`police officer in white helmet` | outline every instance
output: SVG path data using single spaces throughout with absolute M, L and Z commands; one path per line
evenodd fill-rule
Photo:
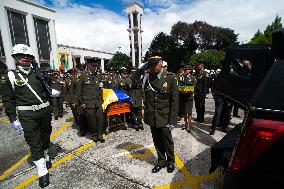
M 25 140 L 30 148 L 32 158 L 38 170 L 39 182 L 39 186 L 43 188 L 49 185 L 49 177 L 48 168 L 52 167 L 48 154 L 48 150 L 50 142 L 50 135 L 52 130 L 51 123 L 51 109 L 49 101 L 50 94 L 53 97 L 59 96 L 60 92 L 52 89 L 52 95 L 47 91 L 43 81 L 39 77 L 35 67 L 32 66 L 32 61 L 34 61 L 34 56 L 30 47 L 23 44 L 16 44 L 12 50 L 12 56 L 16 61 L 16 69 L 8 72 L 7 77 L 3 85 L 3 101 L 6 113 L 13 127 L 18 134 L 24 133 Z

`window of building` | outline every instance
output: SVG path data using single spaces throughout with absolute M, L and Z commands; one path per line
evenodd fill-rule
M 36 37 L 38 50 L 39 58 L 41 60 L 48 60 L 50 59 L 50 55 L 51 47 L 49 30 L 48 21 L 47 21 L 37 18 L 34 17 L 34 21 Z
M 15 12 L 8 10 L 7 11 L 8 16 L 10 31 L 11 35 L 12 43 L 13 46 L 17 44 L 25 44 L 29 46 L 29 41 L 25 15 Z
M 138 27 L 138 19 L 137 15 L 138 15 L 135 11 L 133 14 L 133 21 L 134 27 Z
M 5 55 L 3 43 L 1 32 L 0 30 L 0 57 L 6 56 Z

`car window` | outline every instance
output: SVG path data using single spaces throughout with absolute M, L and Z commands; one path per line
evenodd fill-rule
M 230 69 L 230 74 L 231 74 L 238 77 L 246 79 L 250 79 L 252 74 L 253 61 L 248 59 L 233 59 L 231 60 Z

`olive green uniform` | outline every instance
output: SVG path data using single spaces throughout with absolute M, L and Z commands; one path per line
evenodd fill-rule
M 133 73 L 133 75 L 131 75 L 131 85 L 129 90 L 128 93 L 131 98 L 132 102 L 131 114 L 131 118 L 133 126 L 133 128 L 138 129 L 143 129 L 143 125 L 142 118 L 143 118 L 142 111 L 142 83 L 140 79 L 140 75 L 134 75 L 138 73 Z
M 97 75 L 95 76 L 88 70 L 81 72 L 81 76 L 80 79 L 78 79 L 76 88 L 75 93 L 77 96 L 79 106 L 80 105 L 85 104 L 86 108 L 84 109 L 84 113 L 86 117 L 87 121 L 91 134 L 97 137 L 98 138 L 102 138 L 103 126 L 104 117 L 102 109 L 103 93 L 103 91 L 100 85 L 101 82 L 99 77 Z
M 54 97 L 50 100 L 52 100 L 53 112 L 55 119 L 57 119 L 59 117 L 63 117 L 63 107 L 64 97 L 66 96 L 66 92 L 65 81 L 61 78 L 53 78 L 51 82 L 51 88 L 52 88 L 61 92 L 59 97 Z
M 30 148 L 31 154 L 34 161 L 44 158 L 44 150 L 47 150 L 49 147 L 50 139 L 50 135 L 52 130 L 51 123 L 51 110 L 50 106 L 35 111 L 29 110 L 20 110 L 16 111 L 19 106 L 25 107 L 29 107 L 33 105 L 37 105 L 42 104 L 36 96 L 31 91 L 21 78 L 19 77 L 19 73 L 27 80 L 29 84 L 45 104 L 49 99 L 48 94 L 44 86 L 40 80 L 36 76 L 35 72 L 32 70 L 26 75 L 17 68 L 14 72 L 15 77 L 14 84 L 14 90 L 7 76 L 6 78 L 6 82 L 3 82 L 3 100 L 6 113 L 11 123 L 15 121 L 18 118 L 23 128 L 24 134 L 25 139 Z
M 171 132 L 168 125 L 177 125 L 178 111 L 178 92 L 176 75 L 165 70 L 164 70 L 159 74 L 150 73 L 144 84 L 145 100 L 145 105 L 144 122 L 149 125 L 150 125 L 154 144 L 157 151 L 158 157 L 158 166 L 165 166 L 166 163 L 173 164 L 174 162 L 174 143 L 172 137 Z M 143 77 L 147 77 L 146 75 Z
M 205 106 L 205 101 L 207 90 L 207 79 L 205 71 L 201 70 L 203 71 L 197 71 L 196 76 L 197 81 L 196 84 L 194 94 L 194 98 L 196 110 L 197 116 L 197 121 L 202 122 L 204 122 Z

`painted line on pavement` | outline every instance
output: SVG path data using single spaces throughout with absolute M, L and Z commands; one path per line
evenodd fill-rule
M 137 148 L 134 147 L 136 147 L 136 143 L 135 145 L 133 144 L 129 144 L 131 145 L 127 145 L 126 148 L 124 146 L 123 152 L 121 152 L 112 156 L 113 157 L 117 158 L 120 157 L 125 156 L 129 156 L 130 154 L 130 156 L 134 153 L 142 150 L 146 150 L 149 149 L 149 150 L 155 146 L 153 144 L 146 146 L 144 146 Z M 134 149 L 131 148 L 136 148 Z M 130 150 L 132 151 L 127 151 Z
M 27 154 L 14 164 L 0 175 L 0 181 L 4 180 L 5 178 L 15 170 L 31 156 L 31 153 L 30 152 Z M 50 139 L 51 141 L 59 134 L 65 129 L 73 124 L 73 122 L 67 122 L 65 123 L 57 130 L 51 134 Z
M 90 142 L 80 147 L 74 151 L 70 153 L 62 158 L 58 160 L 54 163 L 52 164 L 52 168 L 49 169 L 49 171 L 53 170 L 61 164 L 69 160 L 74 157 L 74 156 L 79 154 L 91 147 L 95 144 L 97 144 L 93 141 Z M 32 176 L 26 180 L 15 187 L 14 189 L 21 189 L 27 186 L 33 182 L 38 179 L 38 176 L 34 175 Z M 107 135 L 103 135 L 103 138 L 107 137 L 105 136 Z
M 185 180 L 181 181 L 174 182 L 152 188 L 153 189 L 178 189 L 182 187 L 191 186 L 192 189 L 201 189 L 200 184 L 202 182 L 215 179 L 218 177 L 218 172 L 215 172 L 211 174 L 202 175 L 198 176 L 193 176 L 186 167 L 180 157 L 176 154 L 175 155 L 175 162 L 180 170 L 184 176 Z

